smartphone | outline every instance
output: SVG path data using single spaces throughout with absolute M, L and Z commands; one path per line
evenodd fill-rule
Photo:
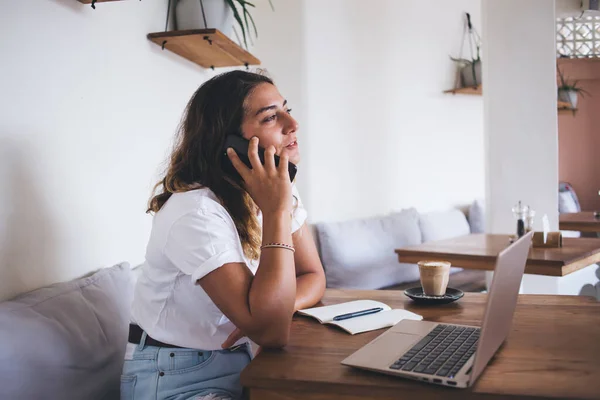
M 227 135 L 223 149 L 223 169 L 227 172 L 234 174 L 239 175 L 227 155 L 226 150 L 230 147 L 234 149 L 240 159 L 248 168 L 252 168 L 248 155 L 248 151 L 250 142 L 241 136 L 232 134 Z M 293 182 L 297 172 L 297 166 L 289 161 L 288 164 L 288 170 L 291 182 Z M 258 153 L 260 160 L 263 165 L 265 161 L 264 156 L 265 150 L 259 146 L 258 149 Z M 279 166 L 280 156 L 274 155 L 275 166 Z

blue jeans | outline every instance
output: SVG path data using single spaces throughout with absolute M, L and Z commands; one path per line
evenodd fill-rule
M 136 346 L 132 356 L 126 357 L 121 378 L 121 400 L 175 400 L 194 399 L 213 394 L 215 399 L 239 399 L 242 395 L 242 389 L 239 378 L 242 370 L 250 362 L 252 355 L 249 343 L 231 349 L 210 351 L 182 348 L 173 348 L 149 346 L 145 345 L 146 333 L 144 332 L 139 345 Z

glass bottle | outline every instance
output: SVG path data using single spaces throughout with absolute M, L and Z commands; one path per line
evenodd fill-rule
M 512 208 L 513 215 L 517 218 L 517 237 L 522 237 L 525 233 L 525 220 L 528 213 L 529 207 L 527 206 L 523 206 L 521 201 L 516 205 Z
M 534 224 L 535 216 L 536 212 L 532 208 L 528 206 L 528 212 L 526 213 L 525 228 L 525 233 L 527 233 L 534 230 Z

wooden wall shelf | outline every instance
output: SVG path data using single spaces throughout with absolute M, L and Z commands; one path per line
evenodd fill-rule
M 92 1 L 94 0 L 77 0 L 81 3 L 86 4 L 92 4 Z M 94 2 L 99 3 L 103 2 L 118 1 L 123 1 L 121 0 L 97 0 Z
M 477 95 L 482 95 L 482 85 L 478 85 L 477 87 L 472 87 L 458 88 L 444 91 L 444 93 L 460 94 Z
M 570 103 L 566 102 L 558 101 L 557 103 L 558 111 L 572 111 L 574 114 L 577 110 L 577 108 L 573 108 Z
M 482 95 L 482 85 L 478 85 L 476 88 L 472 87 L 460 88 L 448 90 L 444 91 L 444 93 L 459 94 L 478 95 Z M 567 102 L 558 101 L 558 111 L 569 111 L 576 112 L 578 109 L 571 107 L 571 104 Z
M 572 110 L 573 108 L 569 102 L 558 101 L 557 104 L 557 105 L 559 109 L 563 109 Z
M 217 29 L 197 29 L 193 30 L 172 31 L 152 33 L 147 35 L 148 39 L 156 44 L 181 56 L 205 68 L 253 65 L 259 65 L 261 61 L 242 48 Z

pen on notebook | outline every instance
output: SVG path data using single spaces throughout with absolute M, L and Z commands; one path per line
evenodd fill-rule
M 383 308 L 379 307 L 375 308 L 373 308 L 355 312 L 344 314 L 339 315 L 334 317 L 333 319 L 334 321 L 338 321 L 356 317 L 375 313 L 379 312 L 383 310 Z

